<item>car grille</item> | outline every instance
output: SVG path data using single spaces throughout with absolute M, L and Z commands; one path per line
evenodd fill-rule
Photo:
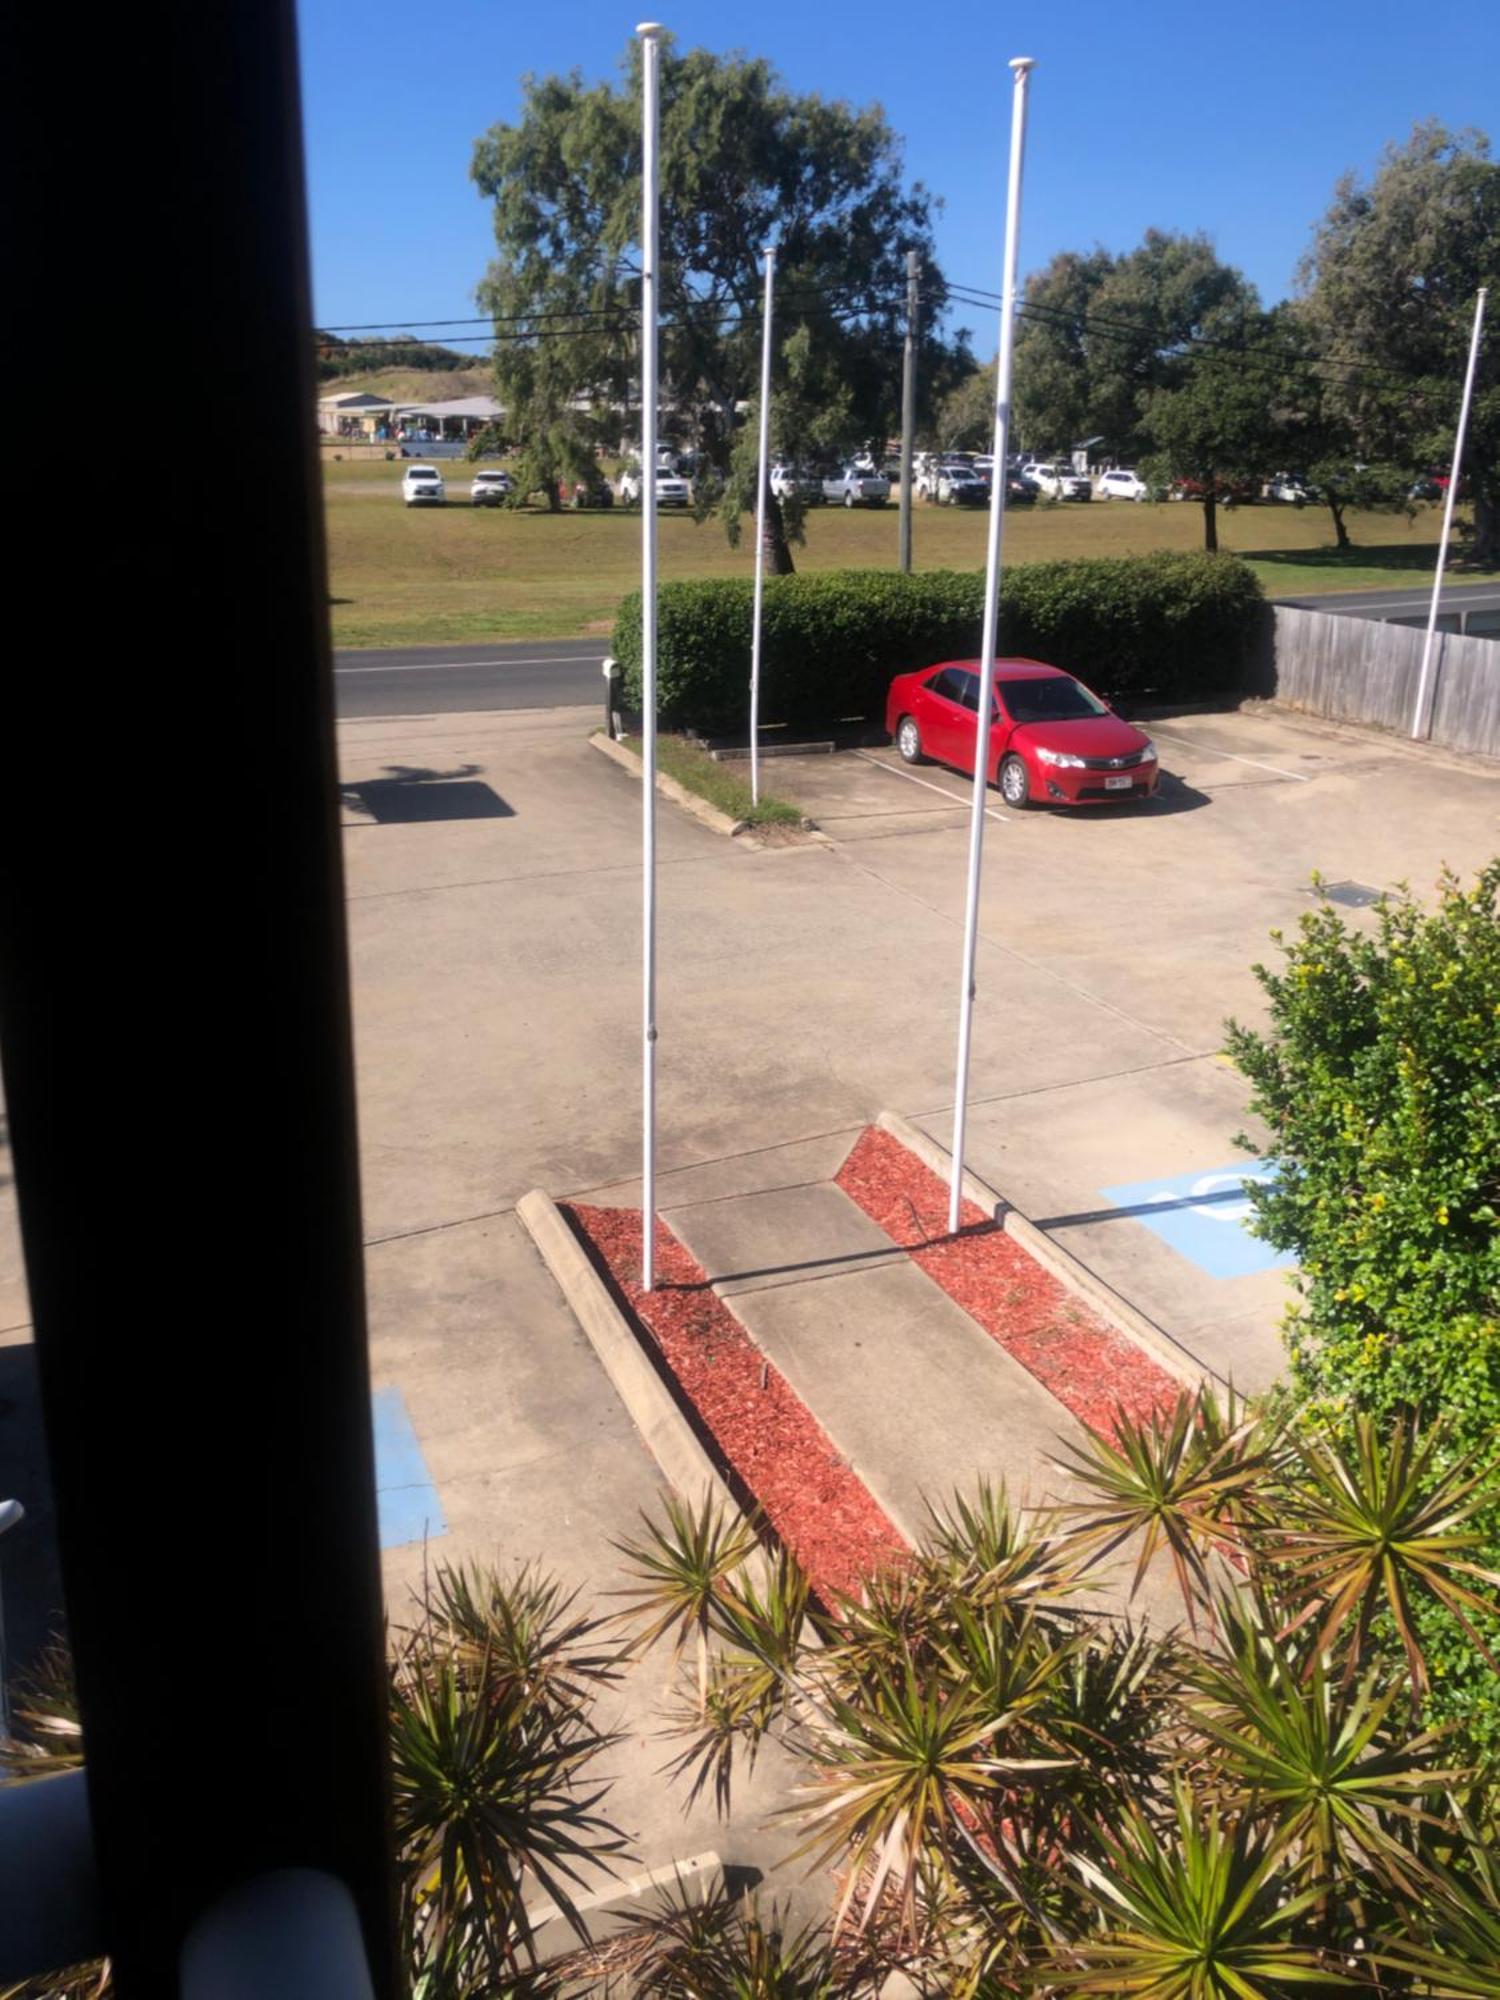
M 1135 768 L 1142 762 L 1142 752 L 1138 751 L 1121 757 L 1107 758 L 1092 757 L 1083 759 L 1083 768 L 1098 771 L 1117 771 Z

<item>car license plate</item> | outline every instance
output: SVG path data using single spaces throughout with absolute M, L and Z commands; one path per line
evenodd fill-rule
M 1129 789 L 1134 781 L 1127 775 L 1108 775 L 1104 780 L 1106 790 L 1122 790 Z

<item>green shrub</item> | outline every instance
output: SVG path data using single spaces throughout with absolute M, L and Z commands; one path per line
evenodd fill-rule
M 1183 698 L 1239 687 L 1262 600 L 1259 584 L 1246 566 L 1231 556 L 1164 555 L 1017 566 L 1002 579 L 1000 652 L 1033 657 L 1067 668 L 1108 696 Z M 850 719 L 881 720 L 889 681 L 899 673 L 979 652 L 985 583 L 982 573 L 845 571 L 768 580 L 765 591 L 761 713 L 766 722 L 806 728 Z M 750 668 L 753 586 L 739 579 L 667 584 L 658 597 L 658 696 L 662 721 L 712 734 L 744 732 Z M 636 592 L 622 603 L 612 646 L 625 669 L 627 700 L 640 701 L 641 604 Z
M 1287 1319 L 1295 1384 L 1336 1431 L 1362 1410 L 1390 1423 L 1406 1408 L 1445 1422 L 1456 1449 L 1492 1451 L 1500 1425 L 1500 864 L 1498 859 L 1480 874 L 1471 892 L 1446 872 L 1431 912 L 1403 896 L 1380 903 L 1373 932 L 1350 930 L 1326 904 L 1304 917 L 1280 973 L 1255 968 L 1270 1003 L 1270 1028 L 1262 1034 L 1231 1023 L 1228 1052 L 1252 1085 L 1251 1108 L 1267 1124 L 1281 1171 L 1275 1184 L 1251 1190 L 1258 1234 L 1299 1259 L 1301 1296 Z M 1500 1742 L 1500 1708 L 1493 1700 L 1493 1672 L 1457 1624 L 1443 1614 L 1429 1621 L 1428 1643 L 1441 1658 L 1450 1707 Z M 1500 1568 L 1500 1517 L 1488 1522 L 1488 1566 Z

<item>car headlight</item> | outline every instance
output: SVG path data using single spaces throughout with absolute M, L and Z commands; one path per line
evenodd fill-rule
M 1081 756 L 1059 752 L 1039 746 L 1036 753 L 1043 764 L 1058 767 L 1083 768 L 1085 761 Z
M 1148 738 L 1140 754 L 1140 761 L 1143 763 L 1157 761 L 1157 752 L 1153 743 Z

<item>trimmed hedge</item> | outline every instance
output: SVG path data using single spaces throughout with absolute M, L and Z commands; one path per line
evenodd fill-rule
M 1187 698 L 1236 688 L 1242 683 L 1263 598 L 1254 572 L 1233 556 L 1165 555 L 1020 565 L 1004 573 L 998 650 L 1063 666 L 1109 697 Z M 979 653 L 985 579 L 981 572 L 935 572 L 909 576 L 881 571 L 843 571 L 766 580 L 765 586 L 761 710 L 765 722 L 801 727 L 883 717 L 887 685 L 897 673 Z M 664 584 L 658 596 L 658 700 L 662 721 L 708 734 L 745 732 L 753 594 L 750 581 L 727 579 Z M 638 706 L 642 606 L 638 591 L 623 600 L 612 645 L 625 670 L 626 699 Z

